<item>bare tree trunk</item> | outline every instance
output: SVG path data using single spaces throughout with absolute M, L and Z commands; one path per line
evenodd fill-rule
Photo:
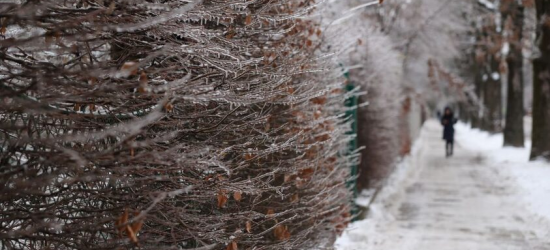
M 464 122 L 469 123 L 473 122 L 472 121 L 472 109 L 468 103 L 466 102 L 460 102 L 461 112 L 461 116 Z
M 540 57 L 534 60 L 533 64 L 534 70 L 534 82 L 533 91 L 534 95 L 533 106 L 533 123 L 532 140 L 531 161 L 540 157 L 550 160 L 550 26 L 547 25 L 548 17 L 550 14 L 550 2 L 546 0 L 537 0 L 536 5 L 538 25 L 537 36 L 538 47 L 540 51 Z
M 523 99 L 523 83 L 522 79 L 523 77 L 521 72 L 522 66 L 521 58 L 507 59 L 509 67 L 508 71 L 508 90 L 506 116 L 506 125 L 504 131 L 504 146 L 524 147 L 524 133 L 523 118 L 524 114 Z
M 482 97 L 482 92 L 483 94 L 482 87 L 483 86 L 482 79 L 482 71 L 478 68 L 480 67 L 479 63 L 476 62 L 474 65 L 475 79 L 475 90 L 476 94 L 478 97 Z M 481 123 L 482 115 L 480 114 L 481 110 L 472 110 L 471 112 L 472 122 L 472 124 L 471 122 L 473 128 L 481 128 Z
M 488 77 L 487 81 L 483 83 L 483 98 L 485 106 L 487 110 L 483 117 L 481 126 L 482 129 L 492 133 L 496 133 L 501 131 L 502 112 L 501 107 L 502 109 L 502 86 L 500 78 L 497 74 L 498 70 L 498 61 L 493 54 L 489 57 L 491 61 L 489 70 L 487 72 Z
M 482 41 L 482 35 L 481 31 L 477 28 L 479 20 L 478 20 L 472 24 L 474 28 L 475 32 L 475 45 L 472 51 L 471 55 L 473 62 L 471 65 L 471 70 L 474 75 L 473 82 L 474 80 L 475 93 L 479 99 L 483 98 L 482 92 L 483 94 L 483 62 L 482 58 L 480 54 L 480 45 L 479 45 Z M 482 118 L 482 110 L 478 108 L 478 109 L 471 108 L 470 110 L 471 116 L 471 124 L 472 128 L 481 128 Z
M 509 40 L 511 51 L 507 58 L 508 70 L 508 89 L 507 96 L 506 119 L 506 125 L 504 131 L 504 146 L 524 147 L 524 135 L 523 118 L 524 114 L 523 97 L 523 91 L 524 87 L 523 80 L 523 63 L 522 44 L 523 14 L 524 10 L 522 6 L 515 1 L 510 1 L 507 7 L 507 14 L 512 20 L 513 25 L 510 31 L 511 38 Z

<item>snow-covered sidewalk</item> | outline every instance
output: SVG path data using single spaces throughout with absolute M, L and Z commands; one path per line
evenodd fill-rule
M 336 248 L 340 250 L 509 250 L 550 250 L 550 164 L 543 162 L 528 162 L 529 149 L 502 148 L 502 135 L 492 135 L 472 129 L 463 124 L 457 124 L 455 155 L 448 159 L 444 157 L 444 145 L 441 139 L 441 126 L 433 120 L 426 123 L 410 157 L 403 162 L 389 180 L 372 205 L 367 219 L 353 223 L 337 241 Z

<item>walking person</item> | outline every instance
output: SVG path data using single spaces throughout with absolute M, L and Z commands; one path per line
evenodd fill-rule
M 441 118 L 441 123 L 444 127 L 443 132 L 443 138 L 446 142 L 446 156 L 449 157 L 453 154 L 454 138 L 454 125 L 457 121 L 457 120 L 454 116 L 453 111 L 448 107 L 446 107 L 444 111 L 443 115 Z

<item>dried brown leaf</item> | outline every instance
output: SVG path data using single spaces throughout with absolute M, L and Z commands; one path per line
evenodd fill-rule
M 218 193 L 217 197 L 218 205 L 219 208 L 223 208 L 226 203 L 227 203 L 228 199 L 226 195 L 225 196 L 225 192 L 224 190 L 220 190 Z
M 287 92 L 290 94 L 294 94 L 295 90 L 293 87 L 289 87 L 288 89 L 287 87 Z
M 108 7 L 105 11 L 106 14 L 109 15 L 113 14 L 114 11 L 116 7 L 116 5 L 115 1 L 111 1 L 110 5 Z
M 230 29 L 227 33 L 225 37 L 228 39 L 231 39 L 235 36 L 236 32 L 232 29 Z
M 123 231 L 124 231 L 125 224 L 127 223 L 128 219 L 128 209 L 126 208 L 123 213 L 115 222 L 115 226 L 116 228 L 119 232 L 119 234 Z
M 143 224 L 143 220 L 140 220 L 133 222 L 131 226 L 131 228 L 133 231 L 133 232 L 137 234 L 141 229 Z M 134 212 L 134 216 L 137 216 L 141 213 L 139 212 Z
M 127 225 L 126 228 L 126 232 L 128 237 L 133 243 L 137 244 L 138 242 L 137 235 L 136 237 L 136 232 L 134 231 L 133 230 L 131 226 L 129 225 Z
M 294 203 L 299 201 L 299 196 L 297 193 L 293 195 L 290 199 L 291 202 Z
M 48 45 L 52 43 L 54 38 L 51 34 L 47 34 L 44 39 L 45 39 L 45 43 Z
M 323 105 L 327 102 L 327 98 L 324 96 L 319 96 L 321 97 L 317 97 L 310 100 L 313 104 L 322 105 Z
M 527 8 L 533 8 L 535 5 L 535 0 L 523 0 L 523 6 Z
M 274 235 L 276 239 L 281 240 L 286 240 L 290 238 L 290 233 L 287 226 L 280 224 L 282 225 L 277 225 L 274 230 Z
M 134 75 L 136 75 L 138 72 L 138 64 L 135 62 L 126 62 L 122 65 L 121 70 L 122 72 L 129 76 Z
M 308 168 L 304 169 L 299 172 L 299 176 L 304 179 L 310 178 L 313 174 L 314 173 L 314 169 L 312 168 Z
M 253 159 L 254 157 L 254 155 L 250 153 L 246 153 L 244 156 L 244 159 L 248 161 L 249 160 Z
M 164 105 L 164 109 L 166 112 L 170 112 L 173 111 L 174 107 L 172 103 L 169 102 Z
M 317 110 L 316 112 L 315 110 L 314 117 L 316 120 L 320 118 L 322 116 L 322 112 L 319 110 Z
M 289 174 L 285 174 L 284 177 L 284 183 L 286 183 L 294 179 L 294 176 Z
M 238 246 L 236 242 L 234 241 L 233 241 L 227 246 L 226 250 L 238 250 Z
M 241 201 L 242 197 L 242 193 L 238 191 L 237 191 L 233 193 L 233 198 L 237 201 Z

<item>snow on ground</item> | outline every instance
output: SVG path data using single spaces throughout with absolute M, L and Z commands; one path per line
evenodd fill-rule
M 395 219 L 388 210 L 391 209 L 391 201 L 400 199 L 404 194 L 404 189 L 417 174 L 420 168 L 412 168 L 416 164 L 417 157 L 406 157 L 398 165 L 391 176 L 387 180 L 383 188 L 376 197 L 376 201 L 370 205 L 368 212 L 368 219 L 355 222 L 351 224 L 341 237 L 338 238 L 335 244 L 337 249 L 369 249 L 368 247 L 378 242 L 379 240 L 384 238 L 384 235 L 378 233 L 375 227 L 376 225 L 375 221 L 393 220 Z M 356 200 L 356 204 L 361 207 L 365 207 L 371 201 L 374 190 L 363 190 Z M 417 155 L 421 149 L 424 141 L 424 130 L 422 130 L 419 137 L 414 143 L 411 151 L 411 155 Z
M 530 140 L 526 140 L 526 148 L 503 147 L 503 134 L 492 134 L 476 129 L 471 129 L 469 125 L 460 122 L 456 127 L 456 139 L 458 144 L 470 150 L 478 152 L 486 157 L 489 163 L 497 167 L 513 181 L 519 187 L 519 191 L 522 192 L 521 199 L 531 211 L 550 220 L 550 163 L 542 161 L 529 162 L 530 148 L 531 144 Z
M 367 219 L 352 223 L 336 243 L 336 249 L 341 250 L 504 250 L 550 250 L 550 178 L 550 164 L 545 162 L 528 162 L 529 149 L 502 148 L 503 139 L 501 134 L 493 135 L 469 128 L 467 124 L 457 124 L 455 155 L 447 160 L 444 156 L 444 145 L 441 139 L 441 129 L 437 121 L 431 120 L 426 123 L 410 157 L 406 158 L 388 180 L 371 205 Z M 368 203 L 373 192 L 366 192 L 357 200 L 360 205 Z

